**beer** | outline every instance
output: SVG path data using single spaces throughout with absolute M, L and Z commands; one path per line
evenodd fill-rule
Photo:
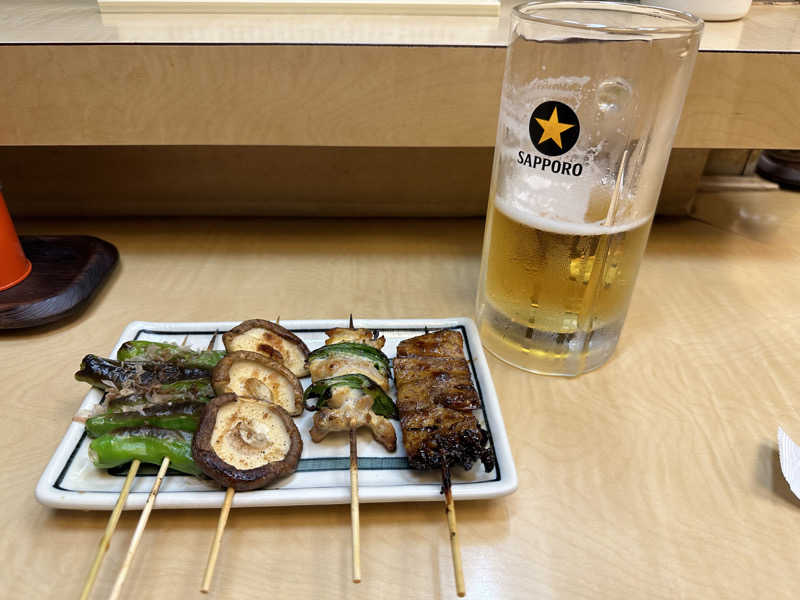
M 658 199 L 674 135 L 699 44 L 703 21 L 688 14 L 626 3 L 578 2 L 530 2 L 511 8 L 511 30 L 503 80 L 476 312 L 477 325 L 484 347 L 509 364 L 538 373 L 575 376 L 601 366 L 614 352 L 625 317 Z
M 531 371 L 555 374 L 573 374 L 590 370 L 602 364 L 614 350 L 623 322 L 650 227 L 650 218 L 613 226 L 596 223 L 572 223 L 555 221 L 519 211 L 495 198 L 489 203 L 480 292 L 478 298 L 478 318 L 481 337 L 486 347 L 501 358 Z

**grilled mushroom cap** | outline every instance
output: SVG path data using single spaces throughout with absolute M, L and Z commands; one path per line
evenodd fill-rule
M 207 475 L 225 487 L 231 487 L 238 492 L 261 488 L 278 478 L 288 475 L 295 471 L 302 451 L 302 440 L 293 420 L 283 408 L 271 402 L 238 397 L 234 394 L 225 394 L 210 400 L 192 444 L 192 456 L 197 466 Z
M 247 351 L 235 351 L 222 358 L 212 372 L 212 383 L 214 390 L 218 395 L 230 393 L 245 397 L 272 402 L 280 406 L 293 416 L 301 415 L 304 407 L 302 387 L 296 376 L 284 365 L 261 354 Z
M 228 352 L 245 351 L 260 353 L 277 360 L 276 351 L 280 356 L 279 360 L 298 377 L 308 376 L 308 372 L 305 362 L 310 350 L 301 339 L 288 330 L 274 323 L 260 319 L 251 319 L 243 322 L 223 335 L 223 342 Z

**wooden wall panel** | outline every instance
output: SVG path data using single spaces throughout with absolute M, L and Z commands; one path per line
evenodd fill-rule
M 17 147 L 0 149 L 0 176 L 9 208 L 13 216 L 208 215 L 399 216 L 472 216 L 484 214 L 488 196 L 492 154 L 492 148 L 316 148 L 292 147 Z
M 494 145 L 505 47 L 451 47 L 283 45 L 0 45 L 0 145 L 245 145 L 397 147 L 486 147 Z M 689 148 L 800 148 L 800 55 L 733 52 L 705 52 L 700 54 L 675 146 Z
M 464 217 L 485 215 L 491 171 L 493 148 L 328 148 L 248 146 L 202 147 L 151 146 L 147 147 L 22 147 L 0 147 L 0 177 L 10 211 L 15 217 L 192 215 L 259 216 L 353 216 L 366 217 L 447 216 Z M 678 149 L 672 153 L 659 204 L 660 214 L 687 214 L 707 151 Z

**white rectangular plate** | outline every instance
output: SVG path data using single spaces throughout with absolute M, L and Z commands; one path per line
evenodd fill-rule
M 495 470 L 487 474 L 480 463 L 468 471 L 457 466 L 452 473 L 454 499 L 461 500 L 494 498 L 512 493 L 517 488 L 517 476 L 496 394 L 474 322 L 467 318 L 442 319 L 357 319 L 355 326 L 380 330 L 387 340 L 383 351 L 393 359 L 399 341 L 424 333 L 426 329 L 452 328 L 461 332 L 465 341 L 464 348 L 483 407 L 474 412 L 483 427 L 489 431 L 496 462 Z M 235 494 L 233 506 L 242 507 L 349 503 L 349 438 L 346 433 L 331 434 L 319 444 L 311 441 L 308 434 L 313 415 L 305 411 L 295 420 L 303 440 L 303 452 L 296 472 L 265 489 Z M 36 490 L 36 499 L 46 506 L 84 510 L 113 508 L 125 477 L 127 466 L 108 471 L 95 468 L 89 460 L 87 452 L 88 440 L 81 422 L 72 422 L 39 481 Z M 389 453 L 363 429 L 359 433 L 359 495 L 362 502 L 424 501 L 440 500 L 440 473 L 415 471 L 409 468 L 402 442 L 395 453 Z M 123 342 L 133 339 L 181 343 L 188 336 L 188 344 L 199 349 L 206 347 L 216 331 L 224 333 L 239 322 L 165 323 L 135 321 L 127 325 L 111 354 L 113 358 Z M 212 481 L 169 472 L 160 489 L 154 508 L 219 508 L 225 493 Z M 281 321 L 281 325 L 293 331 L 313 350 L 325 343 L 325 329 L 348 326 L 345 320 L 304 320 L 300 321 Z M 142 465 L 131 490 L 125 509 L 142 509 L 154 481 L 155 467 Z M 80 414 L 88 414 L 103 398 L 102 391 L 91 389 L 80 406 Z M 398 421 L 393 421 L 399 442 L 402 438 Z M 310 384 L 310 377 L 300 380 L 304 388 Z M 223 349 L 220 334 L 214 347 Z M 397 397 L 393 386 L 389 395 Z

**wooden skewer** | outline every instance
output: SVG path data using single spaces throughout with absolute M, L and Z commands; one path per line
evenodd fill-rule
M 225 499 L 221 508 L 215 535 L 210 549 L 206 567 L 200 590 L 203 593 L 209 593 L 221 544 L 235 492 L 234 488 L 228 487 L 226 491 Z M 211 350 L 218 334 L 216 330 L 214 336 L 209 344 L 208 349 Z M 279 315 L 274 323 L 279 324 L 280 320 Z
M 235 491 L 233 488 L 229 487 L 226 491 L 225 499 L 221 509 L 214 539 L 212 543 L 204 576 L 201 588 L 201 593 L 208 593 L 210 588 L 221 543 L 222 538 L 228 518 Z
M 121 591 L 140 541 L 154 504 L 159 490 L 171 460 L 167 457 L 163 457 L 157 476 L 144 507 L 130 543 L 130 545 L 121 569 L 118 575 L 111 593 L 108 600 L 116 600 L 119 598 Z
M 97 577 L 99 573 L 99 569 L 110 545 L 110 541 L 115 531 L 124 508 L 132 485 L 141 464 L 138 459 L 134 459 L 131 463 L 124 483 L 106 526 L 103 537 L 102 537 L 94 560 L 79 600 L 87 600 L 90 595 Z M 208 349 L 212 349 L 216 336 L 216 332 L 210 343 Z M 188 338 L 188 333 L 184 338 L 181 345 L 186 345 Z
M 359 503 L 358 480 L 358 463 L 357 440 L 357 432 L 355 428 L 351 428 L 349 433 L 350 437 L 350 476 L 351 498 L 351 517 L 352 539 L 352 556 L 353 574 L 352 579 L 354 583 L 361 583 L 360 542 L 360 524 Z
M 234 489 L 229 487 L 226 491 L 225 499 L 221 508 L 216 531 L 209 554 L 206 568 L 201 586 L 201 592 L 205 594 L 209 592 L 214 573 L 222 538 L 228 518 L 235 491 Z M 209 343 L 208 350 L 212 350 L 219 331 L 215 331 L 214 335 Z
M 360 544 L 360 514 L 359 507 L 358 474 L 357 432 L 355 428 L 351 428 L 349 432 L 350 448 L 350 474 L 351 496 L 351 518 L 352 540 L 352 562 L 353 574 L 352 579 L 354 583 L 361 583 Z M 355 329 L 352 312 L 349 316 L 349 329 Z
M 115 531 L 122 512 L 126 503 L 130 489 L 137 473 L 141 463 L 138 459 L 134 459 L 131 463 L 128 473 L 113 510 L 107 523 L 103 537 L 102 537 L 93 563 L 81 594 L 80 600 L 87 600 L 90 595 L 98 574 L 100 567 L 109 547 L 112 536 Z
M 442 467 L 443 489 L 445 497 L 446 506 L 445 511 L 447 517 L 449 532 L 451 550 L 455 579 L 456 589 L 458 597 L 464 597 L 466 594 L 460 548 L 460 544 L 457 535 L 455 508 L 453 500 L 449 468 L 443 457 Z
M 213 350 L 216 340 L 218 336 L 218 330 L 215 330 L 215 331 L 212 337 L 207 346 L 207 350 Z

